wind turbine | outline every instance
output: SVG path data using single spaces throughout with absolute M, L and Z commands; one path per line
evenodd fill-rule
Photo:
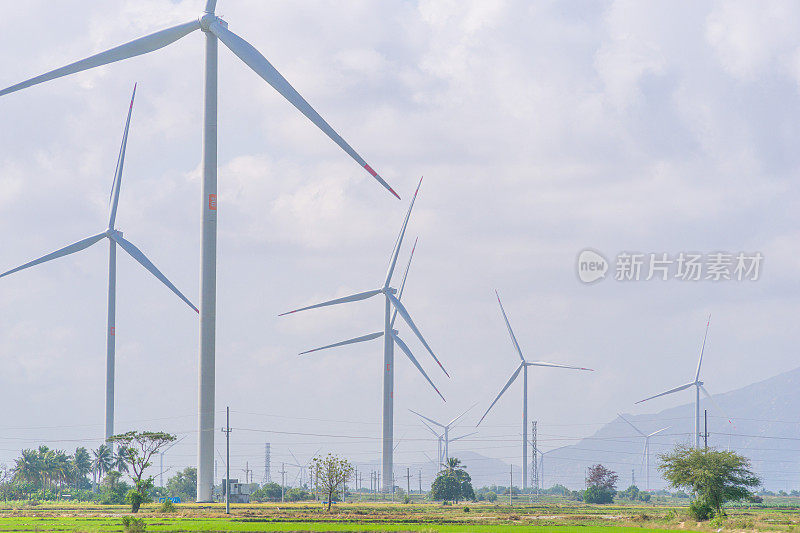
M 212 502 L 214 448 L 216 282 L 217 216 L 217 117 L 218 41 L 220 41 L 248 66 L 302 113 L 394 196 L 400 198 L 388 184 L 310 105 L 256 48 L 228 29 L 228 23 L 215 15 L 216 0 L 206 0 L 205 9 L 198 19 L 158 31 L 0 90 L 0 96 L 54 79 L 161 49 L 199 29 L 205 34 L 203 139 L 202 153 L 201 222 L 202 226 L 201 253 L 199 373 L 198 446 L 198 477 L 197 502 Z
M 109 202 L 109 216 L 107 228 L 101 233 L 88 237 L 1 274 L 0 278 L 42 263 L 78 252 L 87 248 L 105 238 L 109 240 L 109 260 L 107 326 L 106 330 L 107 342 L 106 400 L 105 404 L 105 439 L 108 440 L 114 433 L 115 347 L 116 267 L 116 245 L 120 247 L 171 290 L 192 309 L 197 313 L 198 310 L 158 269 L 139 248 L 123 237 L 123 233 L 115 228 L 116 217 L 119 200 L 127 141 L 136 88 L 135 84 L 131 99 L 115 171 Z
M 507 316 L 502 305 L 499 295 L 495 290 L 500 308 L 513 345 L 518 354 L 521 361 L 519 365 L 476 425 L 476 428 L 482 421 L 504 393 L 516 379 L 522 370 L 523 372 L 523 408 L 522 431 L 522 454 L 523 490 L 527 488 L 527 425 L 528 403 L 527 399 L 528 385 L 528 376 L 527 372 L 529 366 L 571 369 L 587 371 L 593 371 L 592 369 L 572 366 L 555 363 L 538 361 L 530 362 L 526 361 L 514 334 Z
M 649 446 L 650 438 L 668 429 L 672 426 L 665 427 L 649 434 L 646 434 L 637 427 L 620 413 L 617 415 L 636 431 L 644 439 L 643 458 L 645 469 L 646 491 L 650 490 L 649 482 L 650 464 L 650 453 Z
M 546 488 L 544 482 L 544 459 L 546 454 L 568 447 L 567 446 L 563 446 L 542 452 L 539 448 L 534 446 L 532 442 L 529 441 L 530 445 L 533 446 L 536 451 L 539 455 L 539 478 L 541 482 L 541 487 L 543 490 Z
M 709 328 L 711 315 L 709 315 L 697 367 L 695 377 L 693 381 L 636 402 L 638 404 L 656 398 L 684 390 L 695 386 L 695 409 L 694 432 L 694 447 L 697 449 L 700 445 L 700 392 L 702 391 L 711 402 L 724 414 L 722 410 L 705 387 L 700 378 L 701 367 Z M 729 423 L 732 423 L 729 418 Z
M 385 296 L 384 317 L 384 330 L 339 342 L 303 352 L 299 355 L 306 354 L 330 348 L 368 341 L 384 337 L 383 427 L 382 436 L 382 470 L 384 490 L 391 491 L 393 470 L 393 396 L 394 374 L 394 347 L 396 343 L 442 399 L 444 398 L 406 344 L 399 336 L 394 324 L 398 314 L 401 316 L 445 374 L 449 375 L 424 338 L 405 307 L 400 301 L 415 248 L 416 241 L 408 261 L 399 292 L 390 285 L 406 229 L 422 180 L 420 180 L 407 212 L 390 258 L 388 270 L 382 287 L 367 291 L 308 306 L 281 314 L 281 316 L 312 309 L 344 303 L 360 301 L 381 294 Z
M 449 457 L 449 443 L 463 438 L 467 436 L 475 434 L 475 432 L 452 439 L 449 436 L 449 431 L 453 428 L 457 421 L 467 414 L 477 403 L 469 407 L 469 408 L 446 424 L 441 423 L 411 409 L 409 411 L 421 418 L 426 427 L 436 435 L 439 440 L 439 461 L 446 464 Z M 441 438 L 436 431 L 428 425 L 425 421 L 442 428 L 443 432 Z M 443 443 L 444 447 L 443 452 L 441 448 Z

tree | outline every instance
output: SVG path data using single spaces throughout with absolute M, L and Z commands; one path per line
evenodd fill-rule
M 586 483 L 587 487 L 583 495 L 583 500 L 588 503 L 594 503 L 603 504 L 612 502 L 618 477 L 616 473 L 608 469 L 599 463 L 590 467 L 586 479 Z
M 327 499 L 327 510 L 329 513 L 333 498 L 338 495 L 340 488 L 342 489 L 353 473 L 353 467 L 351 463 L 344 458 L 340 458 L 329 453 L 326 457 L 313 457 L 315 477 L 315 483 L 316 489 L 326 495 Z
M 87 475 L 92 471 L 92 465 L 91 456 L 85 447 L 78 447 L 75 451 L 72 460 L 73 468 L 75 476 L 75 487 L 80 489 L 79 484 L 80 479 L 85 481 Z
M 431 492 L 431 496 L 434 500 L 441 501 L 452 501 L 457 502 L 463 499 L 475 499 L 474 490 L 471 483 L 471 478 L 458 458 L 449 458 L 444 470 L 440 471 L 437 476 L 432 485 Z
M 280 501 L 282 492 L 281 486 L 277 483 L 272 482 L 264 485 L 251 495 L 250 499 L 257 502 L 270 501 Z
M 92 463 L 93 473 L 93 479 L 95 483 L 103 477 L 103 475 L 111 470 L 112 466 L 113 453 L 110 447 L 106 444 L 102 444 L 97 449 L 92 451 L 94 458 Z
M 195 501 L 197 490 L 197 469 L 193 467 L 187 467 L 168 480 L 166 489 L 169 495 L 180 497 L 182 501 Z
M 715 515 L 724 515 L 722 508 L 726 502 L 745 499 L 753 495 L 750 489 L 759 486 L 761 482 L 758 476 L 750 470 L 750 460 L 734 452 L 711 449 L 695 449 L 685 445 L 678 445 L 673 451 L 659 456 L 661 463 L 658 467 L 664 477 L 673 487 L 691 490 L 697 496 L 690 509 L 698 519 L 710 518 Z
M 148 498 L 148 494 L 154 485 L 152 477 L 143 478 L 145 470 L 151 465 L 151 458 L 163 447 L 176 440 L 175 436 L 166 432 L 131 431 L 126 433 L 112 436 L 108 440 L 112 443 L 118 443 L 120 447 L 118 453 L 123 455 L 125 462 L 129 465 L 133 472 L 131 476 L 134 482 L 134 488 L 126 495 L 131 504 L 131 512 L 137 513 L 142 503 Z

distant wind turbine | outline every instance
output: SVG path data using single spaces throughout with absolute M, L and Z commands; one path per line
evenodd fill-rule
M 650 451 L 649 446 L 650 438 L 668 429 L 672 426 L 668 426 L 648 434 L 646 434 L 637 427 L 620 413 L 617 415 L 636 431 L 644 439 L 643 460 L 645 471 L 646 491 L 650 490 L 649 480 L 650 466 Z
M 416 245 L 416 241 L 409 258 L 399 292 L 390 286 L 404 236 L 422 180 L 420 180 L 409 207 L 389 261 L 389 267 L 382 287 L 308 306 L 281 314 L 282 316 L 302 311 L 339 304 L 360 301 L 382 294 L 385 298 L 384 317 L 384 330 L 339 342 L 303 352 L 299 355 L 306 354 L 330 348 L 368 341 L 383 337 L 384 345 L 383 425 L 382 448 L 382 464 L 383 486 L 385 491 L 391 491 L 393 480 L 393 399 L 394 375 L 394 345 L 397 344 L 413 364 L 443 400 L 442 394 L 414 356 L 410 349 L 400 337 L 394 327 L 395 320 L 399 314 L 445 374 L 449 375 L 417 327 L 401 300 L 406 280 Z
M 528 402 L 527 398 L 528 388 L 528 378 L 527 371 L 529 366 L 533 366 L 570 369 L 588 371 L 593 371 L 592 369 L 565 365 L 556 363 L 535 361 L 531 362 L 526 361 L 514 334 L 498 293 L 495 291 L 500 308 L 513 345 L 518 354 L 521 361 L 519 365 L 481 418 L 476 426 L 479 425 L 493 407 L 504 393 L 516 379 L 522 370 L 523 372 L 523 407 L 522 430 L 522 453 L 523 489 L 527 489 L 527 426 Z
M 400 198 L 388 184 L 316 111 L 255 47 L 228 29 L 228 23 L 214 14 L 217 0 L 206 0 L 203 13 L 196 19 L 155 32 L 0 90 L 1 96 L 44 82 L 159 50 L 198 30 L 205 34 L 204 85 L 202 152 L 201 235 L 200 334 L 198 370 L 199 384 L 197 475 L 197 502 L 212 502 L 214 453 L 216 284 L 217 208 L 218 40 L 296 108 L 395 197 Z
M 135 84 L 130 104 L 119 153 L 109 203 L 109 216 L 107 229 L 101 233 L 86 238 L 1 274 L 0 278 L 42 263 L 86 249 L 106 237 L 109 243 L 108 309 L 106 334 L 107 338 L 107 362 L 105 418 L 105 436 L 106 440 L 114 434 L 114 397 L 115 375 L 115 333 L 116 281 L 116 245 L 118 245 L 172 291 L 192 309 L 196 312 L 199 311 L 154 265 L 139 248 L 123 237 L 123 233 L 115 228 L 115 224 L 120 193 L 127 140 L 136 89 Z
M 541 489 L 546 489 L 544 481 L 544 463 L 545 455 L 558 450 L 568 447 L 569 446 L 563 446 L 545 451 L 541 451 L 537 446 L 536 448 L 530 440 L 529 441 L 530 445 L 533 446 L 536 451 L 539 455 L 539 479 L 541 483 Z
M 422 419 L 424 425 L 438 437 L 440 449 L 439 452 L 439 459 L 440 463 L 447 464 L 449 457 L 449 443 L 463 438 L 475 434 L 475 432 L 455 438 L 450 438 L 449 432 L 461 418 L 467 414 L 477 403 L 471 406 L 466 410 L 446 424 L 441 423 L 430 418 L 416 411 L 409 409 L 409 411 Z M 426 423 L 425 421 L 442 428 L 443 432 L 441 436 Z M 443 451 L 441 448 L 443 443 Z
M 711 315 L 709 315 L 697 367 L 695 377 L 693 381 L 636 402 L 638 404 L 656 398 L 684 390 L 695 386 L 695 409 L 694 432 L 694 447 L 699 449 L 700 445 L 700 392 L 702 391 L 706 396 L 720 411 L 724 415 L 722 410 L 705 387 L 703 382 L 700 379 L 701 368 L 710 322 Z M 732 423 L 729 418 L 729 423 Z

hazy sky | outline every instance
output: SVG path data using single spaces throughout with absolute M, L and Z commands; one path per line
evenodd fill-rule
M 321 449 L 339 451 L 361 462 L 378 458 L 382 349 L 379 341 L 299 359 L 297 352 L 382 328 L 380 299 L 278 319 L 278 312 L 380 285 L 407 203 L 421 174 L 425 177 L 408 233 L 420 240 L 403 300 L 453 378 L 448 381 L 404 326 L 401 332 L 448 400 L 444 405 L 399 351 L 395 390 L 397 465 L 421 461 L 436 448 L 407 410 L 412 407 L 446 419 L 478 401 L 467 425 L 473 424 L 518 364 L 492 291 L 499 290 L 527 357 L 592 367 L 594 374 L 544 369 L 532 371 L 531 413 L 548 448 L 590 433 L 621 411 L 644 413 L 689 401 L 690 393 L 634 407 L 632 402 L 693 378 L 707 313 L 713 313 L 703 377 L 712 392 L 726 391 L 796 367 L 800 219 L 796 183 L 800 137 L 800 6 L 792 2 L 348 2 L 271 2 L 220 0 L 217 11 L 237 33 L 255 45 L 404 198 L 398 202 L 230 52 L 220 46 L 217 427 L 227 404 L 234 412 L 234 466 L 262 465 L 263 442 L 273 442 L 273 463 Z M 202 33 L 195 32 L 167 49 L 0 97 L 0 271 L 106 229 L 107 201 L 132 85 L 138 81 L 117 225 L 196 303 L 199 283 Z M 100 444 L 104 407 L 107 245 L 103 242 L 81 253 L 0 280 L 0 386 L 4 392 L 0 460 L 9 461 L 22 448 L 49 438 L 58 448 Z M 166 461 L 175 468 L 194 464 L 198 317 L 130 258 L 118 252 L 116 429 L 163 429 L 187 436 Z M 2 1 L 0 86 L 6 86 L 139 36 L 199 16 L 203 1 Z M 576 275 L 576 255 L 589 246 L 612 260 L 619 253 L 762 252 L 759 281 L 614 281 L 583 285 Z M 519 383 L 492 410 L 473 449 L 485 455 L 517 462 L 522 389 Z M 263 432 L 350 434 L 354 439 Z

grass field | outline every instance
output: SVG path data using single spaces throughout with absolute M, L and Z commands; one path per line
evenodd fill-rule
M 319 505 L 312 503 L 274 504 L 233 504 L 231 515 L 224 515 L 224 504 L 177 504 L 175 513 L 161 513 L 157 504 L 144 505 L 137 517 L 143 519 L 144 531 L 161 532 L 227 531 L 254 532 L 258 531 L 275 532 L 295 531 L 324 532 L 344 531 L 473 533 L 484 532 L 542 533 L 546 532 L 569 533 L 647 533 L 672 530 L 711 532 L 724 531 L 800 531 L 800 511 L 788 509 L 733 509 L 722 523 L 698 523 L 687 516 L 685 508 L 663 506 L 556 504 L 527 505 L 477 504 L 473 503 L 447 506 L 432 504 L 350 503 L 336 505 L 329 514 Z M 129 515 L 128 507 L 91 504 L 45 503 L 34 505 L 23 501 L 0 505 L 0 532 L 23 531 L 56 531 L 117 532 L 124 531 L 122 518 Z

